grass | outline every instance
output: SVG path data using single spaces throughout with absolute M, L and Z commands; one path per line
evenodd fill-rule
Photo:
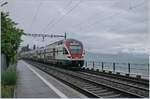
M 1 92 L 2 98 L 12 98 L 14 94 L 14 86 L 8 86 L 4 85 L 6 86 L 2 85 L 1 88 Z
M 15 84 L 16 86 L 17 78 L 17 73 L 15 69 L 16 68 L 11 67 L 10 66 L 7 70 L 3 71 L 1 77 L 2 75 L 1 80 L 1 85 L 2 83 L 1 90 L 1 94 L 3 98 L 12 98 L 13 97 L 14 89 Z
M 11 67 L 10 66 L 7 70 L 2 72 L 2 85 L 15 85 L 17 81 L 17 74 L 15 68 Z

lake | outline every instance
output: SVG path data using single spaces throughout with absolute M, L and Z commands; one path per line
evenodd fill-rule
M 149 78 L 149 56 L 144 54 L 121 54 L 123 53 L 119 54 L 102 54 L 90 53 L 86 53 L 85 56 L 85 61 L 87 61 L 87 63 L 85 64 L 83 65 L 86 65 L 87 64 L 88 69 L 89 68 L 93 68 L 93 60 L 94 62 L 94 69 L 97 69 L 102 70 L 102 61 L 103 63 L 103 70 L 110 71 L 121 72 L 123 74 L 129 73 L 133 76 L 140 75 L 142 75 L 143 78 Z M 114 62 L 115 67 L 114 69 L 113 64 Z M 130 70 L 128 69 L 130 68 Z M 129 66 L 130 64 L 130 67 Z

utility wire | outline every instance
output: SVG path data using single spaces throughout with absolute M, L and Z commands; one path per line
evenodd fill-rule
M 5 2 L 2 0 L 0 0 L 0 3 Z
M 2 1 L 4 0 L 0 0 L 0 3 L 4 2 Z
M 130 25 L 127 25 L 126 28 L 121 29 L 123 28 L 117 28 L 120 30 L 125 30 L 133 27 L 130 27 Z M 147 20 L 143 20 L 142 22 L 139 22 L 134 25 L 135 26 L 139 25 L 139 24 L 147 22 Z M 109 29 L 109 31 L 112 31 L 116 29 L 114 29 Z M 133 25 L 132 24 L 132 26 L 133 26 Z
M 63 9 L 66 9 L 73 1 L 74 0 L 70 0 L 68 3 Z
M 98 23 L 109 19 L 113 17 L 113 16 L 117 16 L 121 14 L 121 12 L 117 12 L 119 13 L 115 13 L 107 17 L 105 17 L 101 20 L 102 21 L 98 20 L 93 23 L 87 25 L 90 26 L 88 27 L 93 26 Z
M 97 23 L 105 20 L 108 19 L 112 18 L 112 17 L 117 15 L 117 16 L 121 14 L 121 12 L 117 13 L 115 13 L 115 14 L 103 19 L 103 20 L 99 21 L 101 20 L 96 21 L 93 23 L 88 25 L 88 26 L 92 26 L 93 28 L 94 24 L 96 24 Z M 144 4 L 150 0 L 147 0 L 143 2 L 132 7 L 129 7 L 128 10 L 131 10 L 136 8 Z M 80 27 L 81 29 L 81 26 Z M 86 28 L 87 28 L 87 27 L 86 26 Z
M 53 24 L 53 23 L 55 20 L 55 18 L 51 19 L 53 20 L 50 20 L 46 26 L 47 27 L 45 27 L 41 30 L 44 31 L 45 34 L 45 31 L 43 30 L 46 30 L 49 26 L 49 25 Z M 70 0 L 68 3 L 63 9 L 64 10 L 71 4 L 73 0 Z
M 78 7 L 81 2 L 81 0 L 76 4 L 76 5 L 69 10 L 66 14 L 61 17 L 56 21 L 54 22 L 56 23 L 52 24 L 50 28 L 48 29 L 50 29 L 60 22 L 63 18 L 73 11 L 76 7 Z M 46 32 L 45 30 L 44 32 Z
M 132 6 L 128 9 L 131 10 L 140 6 L 150 1 L 150 0 L 145 0 L 145 1 L 141 3 L 134 6 Z
M 42 4 L 42 2 L 40 2 L 35 13 L 35 15 L 34 15 L 32 20 L 31 23 L 30 27 L 29 27 L 32 33 L 33 22 L 34 23 L 35 22 L 39 11 Z
M 2 7 L 7 4 L 9 3 L 7 1 L 1 4 L 0 5 Z

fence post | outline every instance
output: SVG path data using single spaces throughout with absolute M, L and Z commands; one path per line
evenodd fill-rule
M 115 73 L 115 63 L 113 63 L 113 73 Z
M 148 64 L 148 72 L 149 70 L 149 62 Z
M 87 68 L 87 62 L 86 60 L 85 65 Z
M 94 70 L 94 65 L 95 65 L 93 60 L 93 68 Z
M 102 70 L 103 72 L 103 67 L 104 63 L 102 61 Z
M 128 74 L 130 74 L 130 63 L 128 63 Z

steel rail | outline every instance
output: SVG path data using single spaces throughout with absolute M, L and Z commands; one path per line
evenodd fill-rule
M 33 65 L 33 61 L 32 64 L 32 65 L 41 66 L 37 68 L 43 69 L 41 68 L 48 68 L 44 70 L 48 71 L 51 70 L 52 70 L 52 69 L 58 72 L 58 71 L 62 73 L 60 74 L 63 74 L 71 76 L 76 78 L 81 79 L 88 82 L 98 85 L 100 85 L 104 87 L 104 86 L 108 88 L 109 88 L 114 91 L 115 90 L 116 92 L 116 90 L 120 93 L 124 93 L 129 95 L 129 96 L 137 98 L 135 97 L 143 97 L 141 98 L 145 97 L 149 97 L 147 96 L 147 92 L 146 90 L 146 95 L 141 94 L 137 93 L 136 93 L 133 91 L 126 91 L 120 88 L 117 88 L 118 85 L 117 84 L 119 83 L 115 84 L 116 82 L 112 84 L 116 85 L 116 87 L 112 86 L 113 85 L 108 85 L 108 83 L 106 84 L 101 82 L 93 81 L 95 80 L 90 78 L 93 77 L 91 78 L 95 78 L 92 76 L 90 77 L 88 74 L 88 79 L 84 74 L 84 76 L 80 73 L 75 73 L 75 72 L 62 69 L 48 66 L 48 65 L 43 64 L 39 63 L 34 63 Z M 125 86 L 125 87 L 129 88 L 126 86 Z M 130 87 L 132 87 L 131 85 Z M 141 90 L 143 90 L 142 88 Z

